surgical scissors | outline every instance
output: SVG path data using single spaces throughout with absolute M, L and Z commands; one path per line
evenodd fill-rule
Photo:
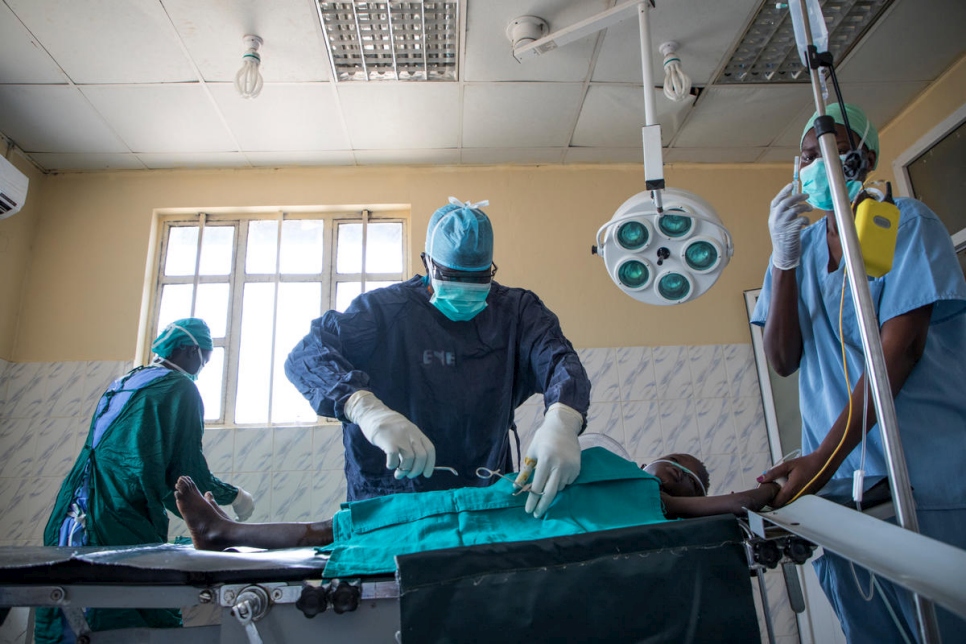
M 498 470 L 494 470 L 484 467 L 478 467 L 475 474 L 482 479 L 487 479 L 496 476 L 505 480 L 510 481 L 512 485 L 518 489 L 512 493 L 514 497 L 527 491 L 542 497 L 543 493 L 532 490 L 532 483 L 526 483 L 522 485 L 518 483 L 513 479 L 503 474 Z M 529 474 L 526 467 L 520 472 Z M 531 466 L 530 471 L 533 471 Z

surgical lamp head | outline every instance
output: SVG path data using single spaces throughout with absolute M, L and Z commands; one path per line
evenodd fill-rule
M 733 242 L 711 205 L 696 195 L 682 190 L 668 188 L 661 191 L 662 207 L 658 205 L 649 191 L 636 194 L 619 207 L 609 222 L 598 231 L 596 251 L 604 260 L 609 276 L 621 290 L 635 299 L 650 304 L 665 305 L 680 304 L 697 298 L 713 285 L 733 255 Z

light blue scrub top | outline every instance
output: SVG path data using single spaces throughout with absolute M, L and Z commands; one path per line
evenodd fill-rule
M 922 203 L 912 199 L 896 199 L 901 215 L 892 270 L 882 277 L 868 280 L 880 327 L 887 320 L 923 306 L 934 304 L 925 350 L 895 400 L 899 429 L 917 508 L 921 510 L 966 509 L 966 476 L 962 475 L 966 449 L 966 284 L 947 230 L 937 216 Z M 839 331 L 839 313 L 844 263 L 829 274 L 825 217 L 802 232 L 802 261 L 796 272 L 799 291 L 799 316 L 803 345 L 799 376 L 803 454 L 815 451 L 848 402 L 843 371 Z M 847 280 L 843 320 L 849 378 L 853 389 L 865 369 L 858 324 Z M 876 425 L 867 434 L 866 475 L 888 475 L 880 431 Z M 771 298 L 771 263 L 751 322 L 764 327 Z M 860 463 L 860 446 L 856 447 L 833 476 L 850 479 Z M 861 407 L 852 414 L 862 414 Z

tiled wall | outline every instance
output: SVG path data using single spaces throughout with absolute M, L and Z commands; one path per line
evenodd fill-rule
M 753 487 L 756 478 L 771 462 L 751 344 L 724 345 L 582 349 L 579 354 L 593 382 L 587 432 L 603 433 L 620 443 L 636 462 L 644 462 L 669 452 L 689 452 L 704 460 L 711 475 L 711 494 Z M 128 370 L 131 364 L 112 362 L 34 363 L 12 364 L 0 360 L 0 545 L 38 545 L 55 496 L 86 437 L 90 416 L 102 391 L 117 377 Z M 334 514 L 345 495 L 341 427 L 333 426 L 268 429 L 206 429 L 203 445 L 211 470 L 224 480 L 245 488 L 255 496 L 257 506 L 251 521 L 309 521 Z M 797 631 L 779 575 L 768 574 L 768 592 L 779 642 L 798 642 Z M 517 421 L 524 447 L 539 425 L 543 411 L 542 399 L 535 395 L 517 411 Z M 173 518 L 169 538 L 187 534 L 182 521 Z

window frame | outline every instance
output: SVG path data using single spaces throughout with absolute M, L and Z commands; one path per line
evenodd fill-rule
M 345 207 L 260 211 L 234 209 L 178 211 L 157 215 L 151 280 L 146 280 L 148 313 L 143 334 L 144 344 L 141 348 L 142 363 L 148 363 L 153 356 L 149 345 L 160 331 L 158 326 L 161 310 L 161 296 L 164 286 L 172 284 L 193 284 L 190 317 L 195 313 L 199 284 L 227 282 L 229 290 L 224 337 L 213 338 L 213 345 L 224 349 L 220 416 L 216 419 L 205 419 L 205 427 L 243 428 L 314 426 L 334 421 L 320 416 L 310 421 L 272 422 L 273 391 L 277 383 L 273 368 L 269 375 L 270 390 L 266 422 L 240 423 L 235 419 L 241 339 L 241 324 L 245 285 L 255 283 L 320 283 L 321 289 L 319 316 L 336 307 L 338 283 L 360 282 L 363 293 L 367 282 L 406 280 L 412 275 L 410 251 L 410 210 L 403 205 L 360 207 Z M 323 220 L 323 264 L 320 274 L 282 274 L 280 268 L 281 222 L 290 220 Z M 365 272 L 368 224 L 399 223 L 401 227 L 401 249 L 402 267 L 399 273 L 369 273 Z M 263 273 L 249 274 L 245 272 L 249 234 L 248 223 L 256 220 L 279 221 L 275 270 L 274 274 Z M 229 227 L 234 229 L 230 275 L 199 275 L 199 269 L 204 228 Z M 166 276 L 164 272 L 171 228 L 196 226 L 199 230 L 196 250 L 194 274 L 189 276 Z M 337 273 L 339 225 L 362 224 L 362 246 L 361 273 Z M 274 361 L 277 317 L 273 316 L 271 355 Z M 275 289 L 276 312 L 278 304 L 278 289 Z

